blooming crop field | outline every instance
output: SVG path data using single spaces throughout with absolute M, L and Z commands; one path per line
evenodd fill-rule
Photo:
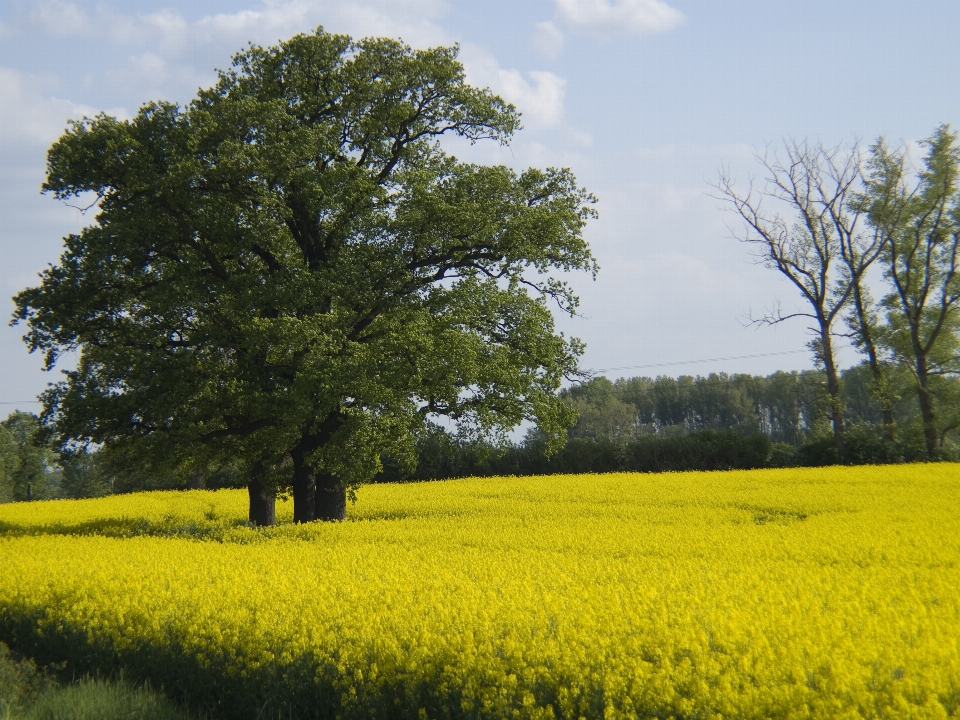
M 0 506 L 0 639 L 47 661 L 145 680 L 220 717 L 454 718 L 940 718 L 960 715 L 960 464 L 647 475 L 627 474 L 480 479 L 363 487 L 343 524 L 291 525 L 289 503 L 279 503 L 280 527 L 263 531 L 244 526 L 246 492 L 166 492 Z

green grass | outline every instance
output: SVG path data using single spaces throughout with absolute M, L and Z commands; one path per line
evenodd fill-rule
M 28 659 L 17 658 L 0 642 L 0 720 L 188 720 L 188 716 L 179 711 L 171 702 L 147 687 L 134 687 L 122 681 L 88 678 L 62 685 L 58 683 L 48 674 L 41 671 Z

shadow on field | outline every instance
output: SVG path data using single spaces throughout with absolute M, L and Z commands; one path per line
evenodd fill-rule
M 53 522 L 45 524 L 25 523 L 21 524 L 0 520 L 0 538 L 47 536 L 95 536 L 115 538 L 152 537 L 178 538 L 243 544 L 277 536 L 310 536 L 313 530 L 327 524 L 309 523 L 300 525 L 287 521 L 271 527 L 258 527 L 242 518 L 197 519 L 174 515 L 168 515 L 158 519 L 117 517 L 93 519 L 75 522 Z M 430 510 L 379 509 L 358 514 L 349 514 L 344 523 L 395 522 L 417 519 L 461 519 L 470 514 L 462 511 Z
M 158 521 L 141 518 L 103 518 L 74 523 L 59 522 L 41 525 L 29 524 L 19 524 L 0 521 L 0 537 L 59 536 L 98 536 L 120 538 L 146 536 L 191 538 L 205 540 L 223 540 L 225 534 L 231 531 L 253 528 L 248 522 L 241 520 L 214 523 L 169 516 Z
M 754 523 L 758 525 L 771 524 L 786 525 L 807 520 L 810 515 L 815 513 L 809 513 L 799 510 L 777 507 L 769 507 L 746 504 L 736 504 L 729 507 L 749 513 L 752 517 Z

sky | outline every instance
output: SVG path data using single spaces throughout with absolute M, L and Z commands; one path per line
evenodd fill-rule
M 775 272 L 758 265 L 750 248 L 734 239 L 731 220 L 709 187 L 724 165 L 742 182 L 759 171 L 754 153 L 792 138 L 834 144 L 875 141 L 881 134 L 894 143 L 917 143 L 943 122 L 960 125 L 960 2 L 945 0 L 154 0 L 99 2 L 52 0 L 4 0 L 0 6 L 0 293 L 4 318 L 12 315 L 11 295 L 37 282 L 37 273 L 58 260 L 64 236 L 92 222 L 93 217 L 41 193 L 47 148 L 62 134 L 67 120 L 103 112 L 129 119 L 145 101 L 162 99 L 187 104 L 248 41 L 265 46 L 317 27 L 354 36 L 396 36 L 415 47 L 458 44 L 469 82 L 495 91 L 520 109 L 523 127 L 509 146 L 450 144 L 449 150 L 465 160 L 516 167 L 569 167 L 600 202 L 586 234 L 601 269 L 595 281 L 583 274 L 569 278 L 582 299 L 578 317 L 557 317 L 559 330 L 587 342 L 583 367 L 612 377 L 746 372 L 760 374 L 813 367 L 802 319 L 769 328 L 750 327 L 746 319 L 779 302 L 785 310 L 801 307 L 798 295 Z M 37 411 L 36 395 L 60 374 L 41 372 L 41 357 L 27 354 L 22 328 L 3 325 L 0 337 L 0 416 L 16 409 Z M 846 367 L 859 361 L 852 349 L 842 347 L 839 360 Z

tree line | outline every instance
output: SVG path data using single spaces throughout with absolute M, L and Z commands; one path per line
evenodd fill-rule
M 866 362 L 839 372 L 846 423 L 844 454 L 840 455 L 833 440 L 832 403 L 824 371 L 777 372 L 767 376 L 722 373 L 705 376 L 609 378 L 599 377 L 562 390 L 559 395 L 579 416 L 562 449 L 548 454 L 535 427 L 518 444 L 460 435 L 437 426 L 418 440 L 418 463 L 413 471 L 385 462 L 386 469 L 377 479 L 392 481 L 436 479 L 476 475 L 626 471 L 704 470 L 929 461 L 924 425 L 909 372 L 886 367 L 891 382 L 886 405 L 876 398 L 872 371 Z M 936 459 L 960 459 L 960 378 L 949 378 L 941 386 Z M 890 414 L 898 431 L 891 437 L 884 417 Z
M 435 424 L 426 425 L 415 441 L 416 460 L 412 465 L 385 452 L 375 481 L 429 480 L 469 476 L 580 472 L 692 470 L 823 465 L 838 463 L 889 463 L 927 460 L 926 437 L 911 375 L 904 369 L 886 368 L 886 376 L 892 379 L 886 406 L 876 396 L 871 367 L 865 362 L 840 372 L 846 423 L 845 455 L 840 457 L 833 442 L 831 404 L 824 371 L 777 372 L 767 376 L 717 373 L 704 376 L 609 378 L 600 377 L 560 390 L 559 397 L 578 415 L 562 448 L 549 453 L 541 432 L 534 426 L 520 442 L 505 442 L 451 431 Z M 14 412 L 0 426 L 0 502 L 31 499 L 95 497 L 108 494 L 155 489 L 244 487 L 248 481 L 242 463 L 152 467 L 128 462 L 108 451 L 61 452 L 33 414 Z M 960 378 L 947 378 L 938 395 L 938 458 L 960 459 Z M 891 439 L 884 416 L 889 412 L 898 431 Z
M 109 449 L 63 448 L 35 414 L 15 410 L 0 423 L 0 503 L 16 501 L 99 497 L 116 493 L 163 489 L 244 487 L 247 482 L 242 463 L 211 464 L 202 468 L 187 464 L 176 465 L 170 464 L 131 463 L 125 456 L 112 453 Z
M 646 434 L 677 435 L 706 430 L 731 430 L 744 434 L 764 434 L 773 442 L 796 447 L 831 434 L 834 404 L 824 370 L 810 370 L 798 372 L 777 372 L 768 376 L 720 373 L 701 376 L 621 378 L 613 382 L 603 376 L 563 390 L 559 395 L 578 412 L 578 420 L 568 433 L 572 437 L 624 439 Z M 917 402 L 913 379 L 907 371 L 892 366 L 883 368 L 887 379 L 886 394 L 878 398 L 872 370 L 866 362 L 839 372 L 842 403 L 847 431 L 854 426 L 872 427 L 886 440 L 890 423 L 897 429 L 896 436 L 904 439 L 907 446 L 921 445 L 908 453 L 912 457 L 926 454 L 925 424 Z M 960 423 L 960 378 L 948 377 L 938 384 L 936 422 L 937 452 L 944 452 L 955 445 Z

